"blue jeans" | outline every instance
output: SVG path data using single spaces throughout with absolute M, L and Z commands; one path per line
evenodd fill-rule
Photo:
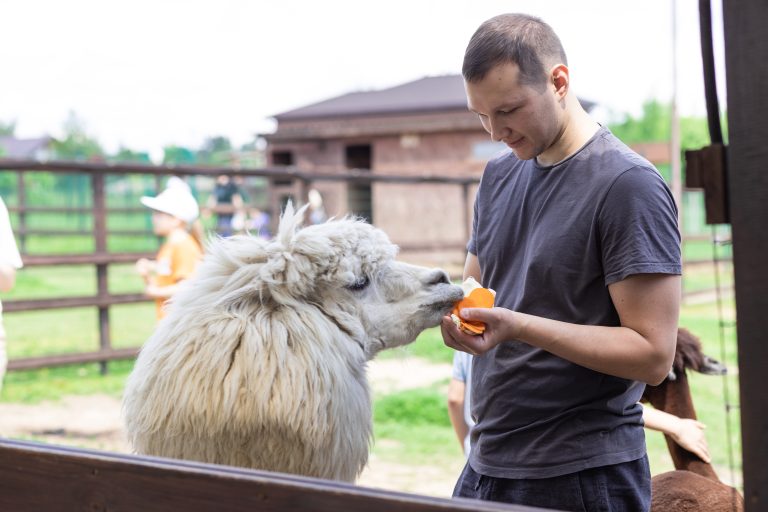
M 477 473 L 467 464 L 459 478 L 453 493 L 454 497 L 460 497 L 577 512 L 647 512 L 650 508 L 651 489 L 650 484 L 650 471 L 647 455 L 637 460 L 619 464 L 599 467 L 550 478 L 538 479 L 510 479 L 491 477 Z

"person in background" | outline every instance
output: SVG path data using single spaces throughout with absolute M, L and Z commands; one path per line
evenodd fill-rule
M 18 250 L 12 229 L 7 208 L 2 198 L 0 198 L 0 292 L 4 293 L 10 291 L 15 285 L 16 270 L 22 268 L 23 264 Z M 0 390 L 2 390 L 2 385 L 7 365 L 6 340 L 6 335 L 2 320 L 2 304 L 0 301 Z
M 205 214 L 210 216 L 210 213 L 216 211 L 217 219 L 216 231 L 223 237 L 230 237 L 233 233 L 233 229 L 232 222 L 235 215 L 244 215 L 244 202 L 242 193 L 237 183 L 228 175 L 223 174 L 218 176 L 212 193 L 208 200 Z
M 448 405 L 449 417 L 465 456 L 469 458 L 470 450 L 470 431 L 475 422 L 471 415 L 470 399 L 471 393 L 471 379 L 472 355 L 457 350 L 454 354 L 452 376 L 448 389 Z M 646 428 L 658 431 L 671 437 L 677 444 L 701 458 L 704 462 L 711 463 L 711 458 L 704 430 L 705 425 L 694 419 L 682 418 L 672 414 L 644 405 L 643 410 L 643 418 Z
M 707 463 L 711 463 L 711 458 L 704 430 L 707 427 L 702 423 L 696 420 L 687 418 L 683 418 L 652 407 L 648 405 L 643 405 L 643 418 L 646 428 L 658 431 L 669 436 L 679 445 L 686 450 L 691 452 Z
M 248 216 L 245 222 L 243 232 L 259 238 L 268 239 L 270 238 L 270 215 L 265 211 L 256 207 L 248 209 Z
M 199 207 L 187 184 L 177 177 L 171 177 L 165 190 L 155 197 L 143 196 L 140 202 L 152 210 L 152 220 L 154 233 L 165 238 L 158 252 L 155 260 L 141 259 L 136 263 L 136 270 L 145 282 L 145 294 L 156 300 L 156 310 L 158 321 L 165 315 L 164 304 L 177 290 L 180 282 L 192 276 L 203 254 L 203 239 L 202 228 L 198 219 Z
M 323 199 L 321 193 L 316 189 L 310 189 L 308 193 L 309 213 L 309 220 L 310 224 L 320 224 L 326 221 L 328 219 L 323 203 Z
M 471 391 L 471 377 L 472 355 L 465 352 L 455 351 L 453 359 L 452 377 L 448 389 L 448 407 L 449 417 L 465 456 L 468 457 L 470 453 L 470 430 L 475 423 L 471 415 L 470 401 Z

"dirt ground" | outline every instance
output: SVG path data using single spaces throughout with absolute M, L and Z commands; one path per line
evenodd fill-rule
M 0 436 L 130 454 L 130 449 L 122 429 L 120 415 L 120 400 L 106 395 L 66 396 L 60 402 L 31 405 L 0 403 Z M 460 467 L 440 467 L 407 465 L 384 461 L 373 456 L 357 483 L 362 486 L 442 497 L 450 497 Z M 450 376 L 451 365 L 429 363 L 417 358 L 408 357 L 401 359 L 374 361 L 369 365 L 369 378 L 374 392 L 385 393 L 404 389 L 422 387 L 444 380 Z

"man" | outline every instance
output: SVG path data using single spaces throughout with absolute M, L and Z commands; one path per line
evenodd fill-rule
M 473 226 L 464 273 L 497 292 L 495 308 L 462 310 L 462 317 L 486 323 L 485 334 L 473 337 L 459 331 L 449 317 L 444 317 L 441 328 L 446 345 L 473 354 L 472 413 L 479 423 L 472 429 L 472 452 L 455 490 L 454 495 L 565 510 L 647 510 L 650 500 L 650 479 L 639 401 L 645 384 L 660 384 L 672 365 L 679 309 L 681 261 L 676 207 L 668 188 L 654 167 L 623 144 L 584 111 L 570 87 L 570 74 L 560 41 L 549 25 L 529 15 L 507 14 L 485 21 L 471 38 L 464 57 L 463 70 L 469 109 L 477 114 L 494 141 L 504 141 L 512 151 L 488 163 L 476 197 Z M 633 77 L 621 74 L 616 85 Z

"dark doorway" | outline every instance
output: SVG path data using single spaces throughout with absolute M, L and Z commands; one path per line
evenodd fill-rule
M 294 165 L 294 161 L 293 152 L 289 151 L 272 151 L 272 164 L 275 166 L 290 166 Z M 280 179 L 274 178 L 272 184 L 275 186 L 289 186 L 293 183 L 291 179 Z M 284 206 L 281 204 L 281 212 Z
M 272 154 L 272 161 L 273 165 L 280 166 L 290 166 L 294 164 L 293 153 L 290 151 L 274 151 Z
M 358 216 L 365 219 L 368 223 L 373 223 L 372 192 L 370 183 L 350 183 L 348 186 L 348 207 L 349 211 Z M 370 144 L 346 145 L 345 152 L 345 165 L 347 169 L 353 169 L 370 172 L 372 165 L 372 148 Z

